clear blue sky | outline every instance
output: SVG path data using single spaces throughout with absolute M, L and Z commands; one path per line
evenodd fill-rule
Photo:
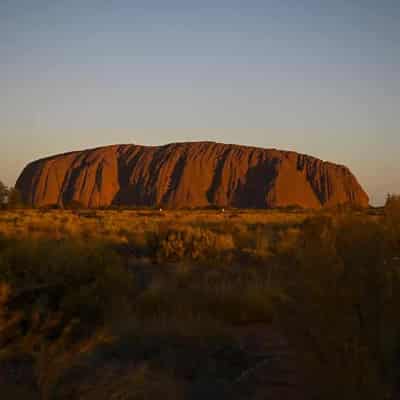
M 162 144 L 175 141 L 194 140 L 210 140 L 295 150 L 347 165 L 353 170 L 376 204 L 381 203 L 388 192 L 400 192 L 400 1 L 379 0 L 220 0 L 185 1 L 119 0 L 0 0 L 0 178 L 11 186 L 24 165 L 31 160 L 55 153 L 113 143 Z

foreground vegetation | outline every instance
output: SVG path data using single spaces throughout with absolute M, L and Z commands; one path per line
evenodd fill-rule
M 331 212 L 205 210 L 191 211 L 117 210 L 99 211 L 25 210 L 0 212 L 0 385 L 9 398 L 79 399 L 205 399 L 293 398 L 318 399 L 395 399 L 400 381 L 400 321 L 397 314 L 400 298 L 400 200 L 392 196 L 384 212 L 351 211 L 347 210 Z M 285 370 L 290 368 L 295 377 L 289 377 Z

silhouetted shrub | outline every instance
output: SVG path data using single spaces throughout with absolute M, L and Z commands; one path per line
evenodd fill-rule
M 392 224 L 394 223 L 400 225 L 400 195 L 389 195 L 386 202 L 385 207 L 385 215 L 387 219 L 387 223 L 388 222 Z
M 5 207 L 8 195 L 8 189 L 1 180 L 0 183 L 0 209 L 6 208 Z
M 23 312 L 23 317 L 14 328 L 13 342 L 26 341 L 25 337 L 29 334 L 32 349 L 49 335 L 57 337 L 72 323 L 78 326 L 91 328 L 88 330 L 93 332 L 95 327 L 128 311 L 133 281 L 131 274 L 123 268 L 116 254 L 109 248 L 99 243 L 80 243 L 72 241 L 57 242 L 50 240 L 21 240 L 17 241 L 9 241 L 0 252 L 0 283 L 2 288 L 8 288 L 11 293 L 5 305 L 10 316 Z M 81 332 L 86 332 L 82 327 Z
M 23 208 L 25 205 L 21 194 L 18 189 L 14 188 L 10 188 L 8 191 L 7 202 L 7 208 L 10 209 L 14 209 Z
M 298 247 L 292 251 L 291 277 L 286 286 L 289 297 L 280 313 L 291 342 L 302 356 L 304 369 L 308 374 L 310 388 L 314 388 L 314 396 L 325 399 L 371 399 L 385 398 L 385 393 L 393 392 L 398 374 L 398 351 L 400 343 L 400 324 L 397 313 L 400 302 L 400 275 L 395 260 L 396 250 L 388 239 L 384 225 L 352 216 L 342 219 L 328 218 L 312 219 L 305 224 L 301 240 Z

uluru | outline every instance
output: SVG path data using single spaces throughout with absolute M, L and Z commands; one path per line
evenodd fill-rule
M 210 142 L 185 142 L 160 146 L 116 145 L 62 154 L 35 161 L 27 165 L 15 184 L 26 204 L 36 207 L 56 205 L 62 207 L 75 202 L 89 208 L 116 206 L 128 206 L 147 207 L 160 206 L 170 208 L 203 207 L 212 206 L 246 208 L 269 208 L 295 206 L 314 209 L 345 204 L 365 207 L 369 202 L 368 196 L 350 170 L 346 167 L 295 152 Z

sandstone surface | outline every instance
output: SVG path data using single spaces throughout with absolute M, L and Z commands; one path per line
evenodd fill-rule
M 58 155 L 35 161 L 26 166 L 16 184 L 27 204 L 38 207 L 54 205 L 65 206 L 73 202 L 92 208 L 114 205 L 129 206 L 159 206 L 170 208 L 219 206 L 245 208 L 267 208 L 295 206 L 314 209 L 342 204 L 351 204 L 357 206 L 368 206 L 368 196 L 347 167 L 323 161 L 313 157 L 293 152 L 210 142 L 172 143 L 162 146 L 116 145 Z

